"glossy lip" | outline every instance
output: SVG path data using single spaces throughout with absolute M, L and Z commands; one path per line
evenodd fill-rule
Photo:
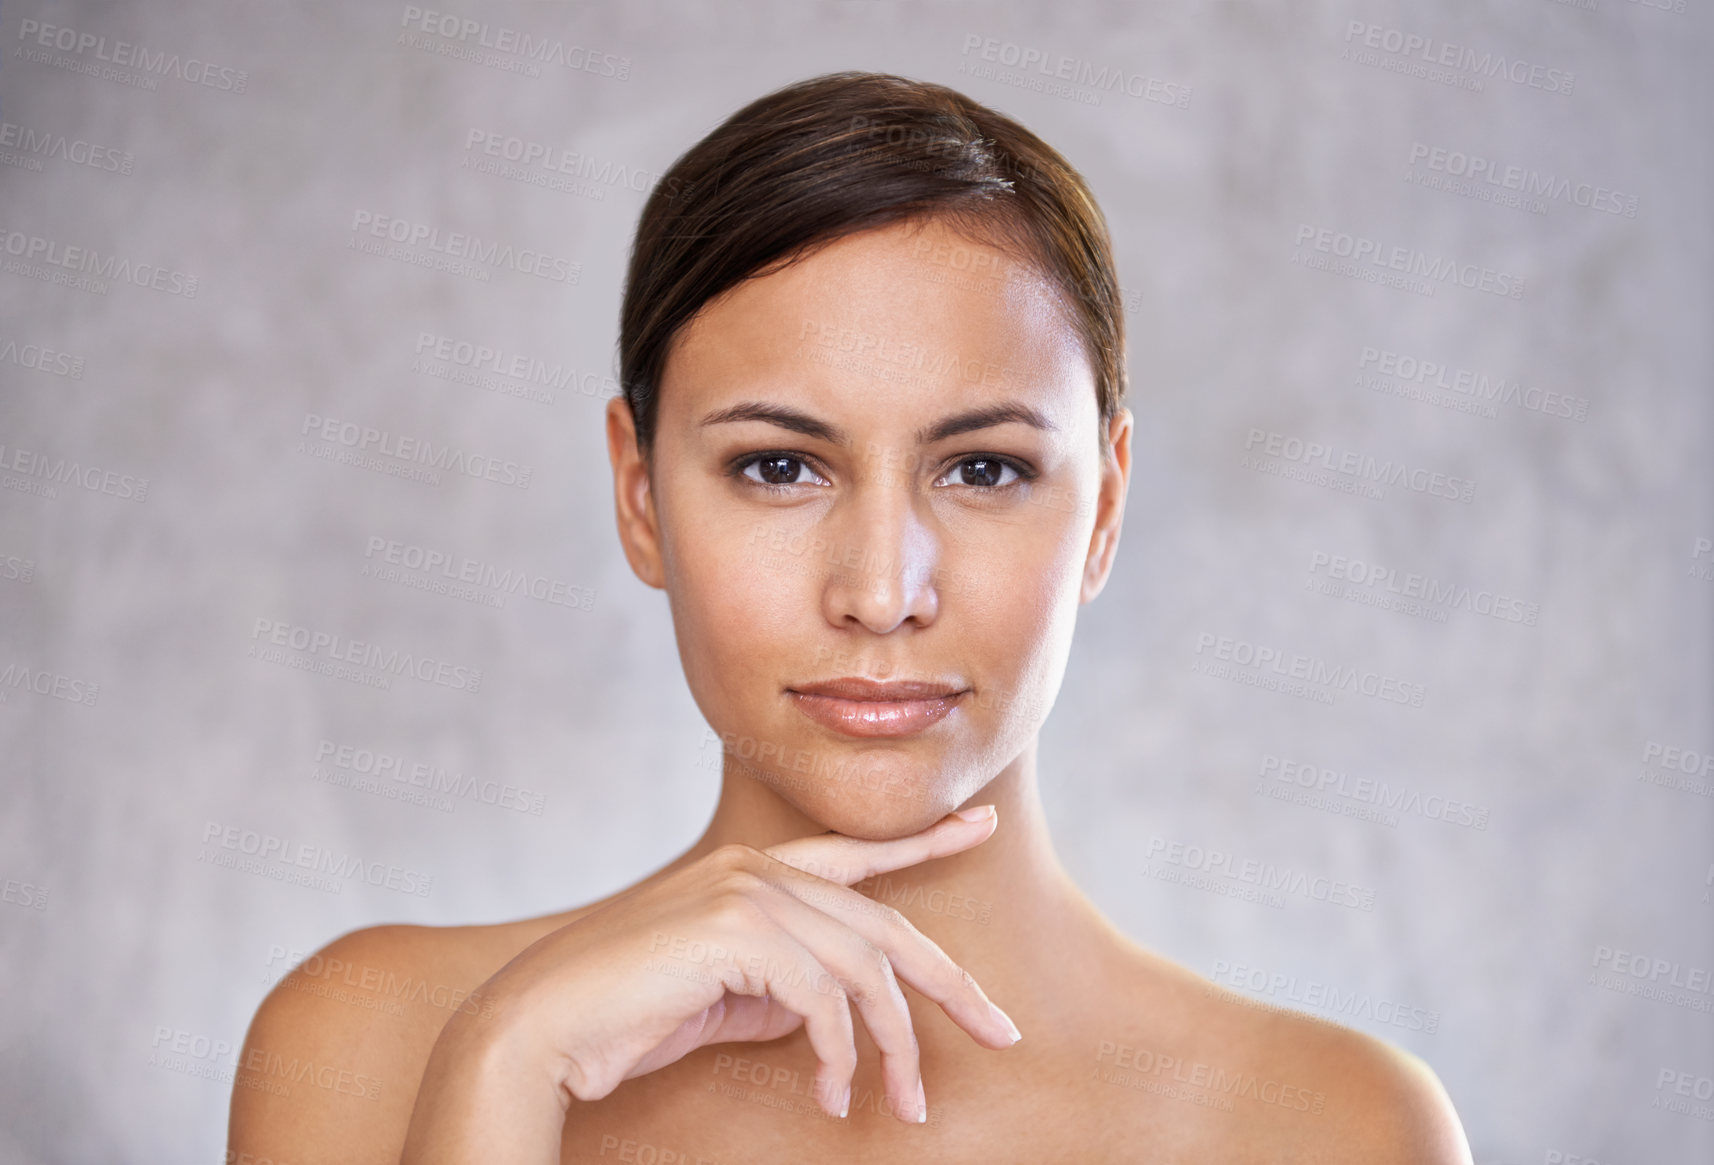
M 786 689 L 802 713 L 830 730 L 854 737 L 900 737 L 918 734 L 950 714 L 968 689 L 952 683 L 933 681 L 880 681 L 859 677 L 845 677 L 805 684 Z

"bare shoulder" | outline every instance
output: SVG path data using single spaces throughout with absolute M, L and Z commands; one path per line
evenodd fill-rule
M 424 1067 L 445 1022 L 458 1011 L 479 1015 L 484 1005 L 479 988 L 499 968 L 567 915 L 492 926 L 461 927 L 375 926 L 344 935 L 303 961 L 269 992 L 252 1021 L 236 1065 L 228 1144 L 238 1160 L 312 1163 L 319 1161 L 397 1161 Z
M 1115 1081 L 1198 1107 L 1204 1146 L 1226 1161 L 1312 1160 L 1331 1163 L 1388 1162 L 1403 1165 L 1471 1165 L 1471 1155 L 1459 1117 L 1438 1077 L 1423 1060 L 1383 1040 L 1309 1014 L 1268 1005 L 1215 984 L 1166 959 L 1141 951 L 1129 963 L 1139 1020 L 1130 1049 L 1110 1040 L 1101 1045 Z M 1182 1120 L 1188 1116 L 1182 1103 L 1174 1105 Z
M 1303 1013 L 1286 1010 L 1258 1011 L 1253 1000 L 1215 988 L 1232 999 L 1213 998 L 1218 1005 L 1255 1016 L 1255 1055 L 1277 1073 L 1294 1072 L 1311 1081 L 1326 1098 L 1322 1108 L 1324 1127 L 1316 1133 L 1326 1160 L 1360 1162 L 1384 1161 L 1425 1165 L 1470 1165 L 1471 1157 L 1462 1125 L 1443 1085 L 1425 1061 L 1395 1045 L 1356 1030 Z

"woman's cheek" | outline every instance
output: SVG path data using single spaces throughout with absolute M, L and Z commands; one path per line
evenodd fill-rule
M 705 686 L 704 696 L 718 699 L 725 688 L 717 679 L 745 661 L 745 646 L 752 655 L 756 646 L 756 635 L 742 636 L 733 629 L 748 626 L 750 608 L 765 600 L 769 571 L 741 540 L 721 536 L 706 516 L 673 507 L 673 520 L 663 522 L 661 531 L 667 593 L 681 660 L 694 685 Z
M 688 489 L 674 495 L 670 521 L 663 521 L 662 535 L 669 574 L 668 591 L 689 601 L 699 619 L 729 617 L 749 606 L 760 606 L 764 600 L 753 596 L 774 594 L 782 571 L 778 557 L 770 553 L 766 529 L 752 523 L 744 524 Z
M 1049 508 L 1027 503 L 1018 519 L 961 537 L 956 548 L 956 561 L 948 563 L 949 573 L 964 585 L 955 588 L 969 597 L 977 607 L 995 609 L 997 618 L 1024 619 L 1037 628 L 1058 608 L 1068 587 L 1075 591 L 1082 560 L 1079 544 L 1086 544 L 1087 534 L 1080 538 L 1075 523 Z
M 769 691 L 778 680 L 803 675 L 805 666 L 798 648 L 811 621 L 819 619 L 819 610 L 801 562 L 788 558 L 782 559 L 739 544 L 708 548 L 696 577 L 687 580 L 694 605 L 701 651 L 728 698 L 739 691 L 750 691 L 756 682 Z
M 1088 535 L 1077 530 L 1074 523 L 1062 521 L 1029 526 L 1019 532 L 1028 535 L 1008 545 L 997 539 L 989 545 L 998 553 L 980 566 L 981 576 L 991 583 L 971 614 L 978 622 L 973 640 L 987 644 L 991 680 L 999 685 L 994 711 L 1015 727 L 1037 727 L 1055 696 L 1068 658 L 1077 614 L 1082 571 Z

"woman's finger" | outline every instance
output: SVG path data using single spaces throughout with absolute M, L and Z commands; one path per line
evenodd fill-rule
M 940 1006 L 952 1020 L 977 1040 L 993 1048 L 1010 1047 L 1021 1038 L 1011 1018 L 989 999 L 975 979 L 897 910 L 850 889 L 776 863 L 766 874 L 769 884 L 830 917 L 885 953 L 897 977 Z
M 879 873 L 896 870 L 969 849 L 988 839 L 997 827 L 996 811 L 992 804 L 955 812 L 915 834 L 896 839 L 878 840 L 861 839 L 830 833 L 792 840 L 767 847 L 762 852 L 802 871 L 848 886 Z
M 698 952 L 683 977 L 743 998 L 712 1001 L 692 1013 L 678 1012 L 668 1027 L 645 1036 L 645 1045 L 628 1056 L 618 1078 L 629 1078 L 645 1063 L 657 1068 L 699 1046 L 728 1041 L 779 1038 L 786 1030 L 760 1034 L 755 1027 L 767 1018 L 769 1008 L 755 1006 L 751 1000 L 769 1001 L 800 1018 L 819 1062 L 813 1094 L 826 1112 L 844 1117 L 857 1058 L 848 994 L 842 982 L 792 932 L 781 926 L 757 899 L 778 895 L 761 889 L 760 880 L 735 871 L 726 873 L 720 903 L 705 918 L 711 924 L 692 945 Z M 687 1039 L 686 1024 L 696 1027 L 694 1039 Z
M 767 961 L 760 976 L 745 968 L 731 967 L 725 973 L 727 990 L 742 995 L 770 997 L 787 1009 L 803 1017 L 806 1034 L 819 1062 L 813 1092 L 820 1106 L 832 1116 L 846 1117 L 857 1060 L 853 1023 L 847 995 L 836 978 L 798 941 L 783 930 L 772 944 L 779 957 Z
M 798 941 L 819 963 L 837 975 L 850 1000 L 855 1003 L 880 1054 L 885 1095 L 891 1099 L 895 1115 L 906 1122 L 920 1123 L 926 1120 L 926 1105 L 920 1069 L 918 1045 L 908 1007 L 886 953 L 853 929 L 762 878 L 757 878 L 753 898 L 785 932 Z

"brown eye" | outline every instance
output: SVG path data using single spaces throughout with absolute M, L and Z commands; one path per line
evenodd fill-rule
M 807 465 L 802 459 L 785 454 L 768 454 L 748 460 L 742 467 L 743 476 L 762 485 L 779 486 L 819 483 L 826 484 Z M 800 475 L 809 474 L 809 479 L 805 480 Z
M 1010 484 L 1021 477 L 1016 468 L 1008 463 L 992 457 L 970 457 L 960 462 L 956 469 L 958 481 L 964 485 L 985 488 L 993 488 Z M 1004 477 L 1009 471 L 1013 477 L 1009 480 Z

